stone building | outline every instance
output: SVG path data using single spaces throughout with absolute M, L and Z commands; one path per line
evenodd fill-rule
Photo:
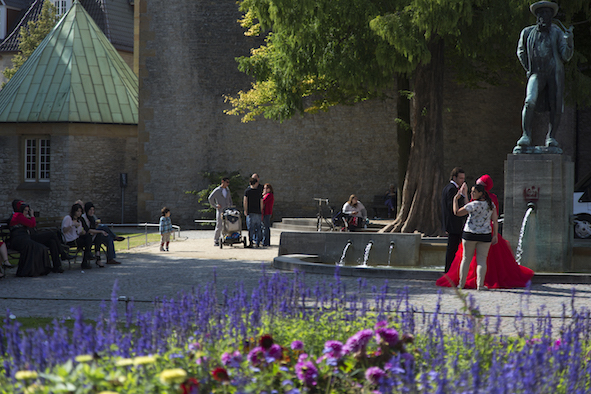
M 0 165 L 3 175 L 0 185 L 0 195 L 5 204 L 0 209 L 1 217 L 8 217 L 11 211 L 9 203 L 14 198 L 25 199 L 43 217 L 57 217 L 65 215 L 75 200 L 93 201 L 101 218 L 106 222 L 121 221 L 122 197 L 127 205 L 126 212 L 132 212 L 125 218 L 130 221 L 136 221 L 135 210 L 136 200 L 138 92 L 137 77 L 121 57 L 80 3 L 76 2 L 72 8 L 17 72 L 0 93 Z M 123 196 L 120 185 L 120 173 L 128 174 L 129 183 Z
M 236 57 L 248 55 L 250 49 L 261 44 L 246 36 L 236 21 L 241 17 L 233 0 L 222 0 L 214 2 L 185 0 L 136 0 L 135 5 L 139 14 L 139 59 L 140 99 L 138 171 L 138 219 L 155 220 L 162 205 L 168 205 L 174 213 L 175 221 L 188 226 L 199 215 L 195 197 L 183 192 L 206 187 L 206 182 L 199 174 L 203 171 L 239 171 L 243 174 L 259 173 L 263 182 L 272 183 L 275 189 L 276 218 L 315 216 L 314 196 L 328 198 L 338 209 L 351 193 L 355 193 L 369 206 L 374 196 L 384 193 L 390 183 L 398 183 L 398 155 L 396 119 L 396 102 L 371 101 L 352 107 L 335 107 L 324 113 L 295 118 L 281 123 L 265 120 L 242 124 L 238 118 L 223 114 L 229 107 L 223 97 L 249 88 L 251 80 L 237 69 Z M 525 85 L 472 90 L 459 87 L 448 72 L 446 76 L 444 126 L 445 175 L 456 165 L 464 166 L 470 183 L 483 173 L 491 174 L 495 183 L 495 191 L 503 202 L 503 164 L 521 134 L 521 113 Z M 557 138 L 567 153 L 573 157 L 581 168 L 589 169 L 589 145 L 585 148 L 575 142 L 575 136 L 589 135 L 589 125 L 577 121 L 591 111 L 567 109 Z
M 239 118 L 222 113 L 230 107 L 223 97 L 250 88 L 251 79 L 237 70 L 236 57 L 246 55 L 261 43 L 245 36 L 237 21 L 241 17 L 234 0 L 134 0 L 136 63 L 139 80 L 139 111 L 131 121 L 100 119 L 75 120 L 71 118 L 58 121 L 4 120 L 0 125 L 0 167 L 5 175 L 0 184 L 0 195 L 7 203 L 17 197 L 31 201 L 36 208 L 52 216 L 63 215 L 75 199 L 93 200 L 103 220 L 119 222 L 121 211 L 120 172 L 128 175 L 128 186 L 125 190 L 125 221 L 156 222 L 164 205 L 172 209 L 174 223 L 189 229 L 200 215 L 196 197 L 184 192 L 208 187 L 201 173 L 205 171 L 238 171 L 245 176 L 258 172 L 262 181 L 272 183 L 276 192 L 275 217 L 310 217 L 316 214 L 315 197 L 327 198 L 338 210 L 351 193 L 356 193 L 369 209 L 375 195 L 382 195 L 391 183 L 399 184 L 396 101 L 369 101 L 355 106 L 331 108 L 328 112 L 294 118 L 282 123 L 264 120 L 243 124 Z M 471 90 L 460 87 L 453 81 L 451 69 L 446 71 L 444 105 L 444 174 L 457 165 L 464 166 L 470 183 L 485 172 L 493 177 L 499 200 L 503 201 L 503 164 L 521 133 L 521 110 L 524 94 L 524 85 Z M 591 171 L 589 133 L 591 113 L 590 109 L 568 108 L 557 136 L 566 153 L 574 158 L 579 178 Z M 25 182 L 25 147 L 29 136 L 51 136 L 51 187 L 38 182 Z M 123 83 L 133 96 L 133 82 Z M 93 79 L 92 85 L 105 86 L 104 82 Z M 92 45 L 103 44 L 103 40 L 96 38 Z M 115 1 L 101 0 L 108 6 Z M 88 62 L 93 56 L 83 56 Z
M 134 16 L 133 1 L 127 0 L 80 0 L 81 4 L 93 19 L 101 30 L 117 50 L 126 63 L 133 69 L 134 29 Z M 28 26 L 29 22 L 36 21 L 39 17 L 43 4 L 45 0 L 2 0 L 0 4 L 0 70 L 13 67 L 12 58 L 17 54 L 20 41 L 20 28 Z M 50 0 L 56 7 L 58 16 L 63 16 L 72 6 L 75 0 Z M 6 82 L 6 78 L 0 73 L 0 84 Z

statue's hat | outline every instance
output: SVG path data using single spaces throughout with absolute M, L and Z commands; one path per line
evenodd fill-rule
M 558 6 L 556 3 L 549 1 L 539 1 L 530 5 L 530 10 L 532 14 L 536 15 L 536 11 L 541 8 L 551 8 L 553 11 L 553 18 L 558 12 Z

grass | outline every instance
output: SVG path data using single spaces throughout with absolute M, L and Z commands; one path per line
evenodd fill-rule
M 141 232 L 142 233 L 116 233 L 117 235 L 124 236 L 126 240 L 119 242 L 115 242 L 115 251 L 118 252 L 123 251 L 140 246 L 146 245 L 146 238 L 145 233 Z M 153 243 L 160 242 L 160 233 L 148 233 L 147 238 L 148 244 Z M 129 247 L 127 246 L 129 241 Z

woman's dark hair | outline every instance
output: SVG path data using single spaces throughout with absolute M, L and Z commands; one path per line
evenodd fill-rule
M 75 216 L 75 215 L 78 210 L 82 210 L 82 206 L 79 204 L 75 204 L 71 207 L 70 214 L 69 214 L 73 220 Z
M 267 183 L 263 186 L 266 187 L 269 189 L 270 193 L 274 193 L 273 186 L 272 188 L 271 184 Z
M 89 210 L 94 207 L 93 203 L 91 202 L 86 202 L 84 206 L 84 212 L 88 213 Z
M 482 184 L 475 184 L 473 187 L 475 190 L 483 194 L 481 195 L 488 204 L 490 210 L 491 208 L 491 211 L 494 207 L 493 203 L 488 193 L 485 189 L 485 186 Z
M 170 209 L 166 207 L 163 207 L 161 210 L 161 215 L 164 216 L 166 215 L 166 213 L 170 212 Z

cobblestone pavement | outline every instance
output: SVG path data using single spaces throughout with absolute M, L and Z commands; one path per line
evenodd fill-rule
M 0 281 L 0 309 L 7 310 L 18 317 L 32 316 L 39 317 L 70 317 L 72 308 L 81 307 L 86 318 L 95 318 L 99 314 L 101 300 L 109 300 L 115 283 L 118 287 L 118 295 L 133 298 L 137 309 L 146 311 L 152 307 L 151 302 L 158 297 L 173 297 L 179 292 L 208 284 L 215 278 L 218 290 L 234 287 L 236 283 L 243 283 L 247 291 L 256 286 L 263 270 L 268 274 L 278 272 L 271 267 L 271 261 L 277 254 L 277 246 L 261 249 L 245 249 L 241 247 L 225 247 L 221 249 L 213 247 L 212 231 L 184 231 L 180 240 L 171 243 L 169 252 L 159 252 L 159 245 L 136 248 L 118 255 L 121 265 L 81 270 L 78 263 L 62 274 L 51 274 L 45 277 L 29 278 L 18 278 L 10 270 L 7 278 Z M 563 309 L 570 315 L 573 290 L 575 307 L 591 308 L 591 286 L 587 284 L 539 284 L 527 289 L 492 290 L 484 292 L 466 291 L 475 301 L 482 313 L 493 318 L 498 314 L 502 317 L 501 331 L 506 334 L 514 334 L 516 330 L 513 317 L 521 310 L 526 317 L 523 321 L 528 325 L 534 322 L 538 311 L 557 317 L 555 326 L 559 325 Z M 441 312 L 450 313 L 461 310 L 463 304 L 453 289 L 436 287 L 432 281 L 416 280 L 388 280 L 388 295 L 393 297 L 404 288 L 408 289 L 410 303 L 420 311 L 433 312 L 439 300 Z M 347 277 L 341 279 L 349 292 L 357 292 L 359 281 L 366 281 L 368 285 L 359 295 L 373 299 L 372 285 L 379 289 L 385 284 L 383 279 L 360 279 Z M 324 281 L 329 282 L 334 280 L 332 276 L 305 274 L 305 281 L 311 285 Z M 279 241 L 279 232 L 275 232 L 271 243 L 276 246 Z M 290 272 L 281 271 L 285 275 L 294 275 Z

